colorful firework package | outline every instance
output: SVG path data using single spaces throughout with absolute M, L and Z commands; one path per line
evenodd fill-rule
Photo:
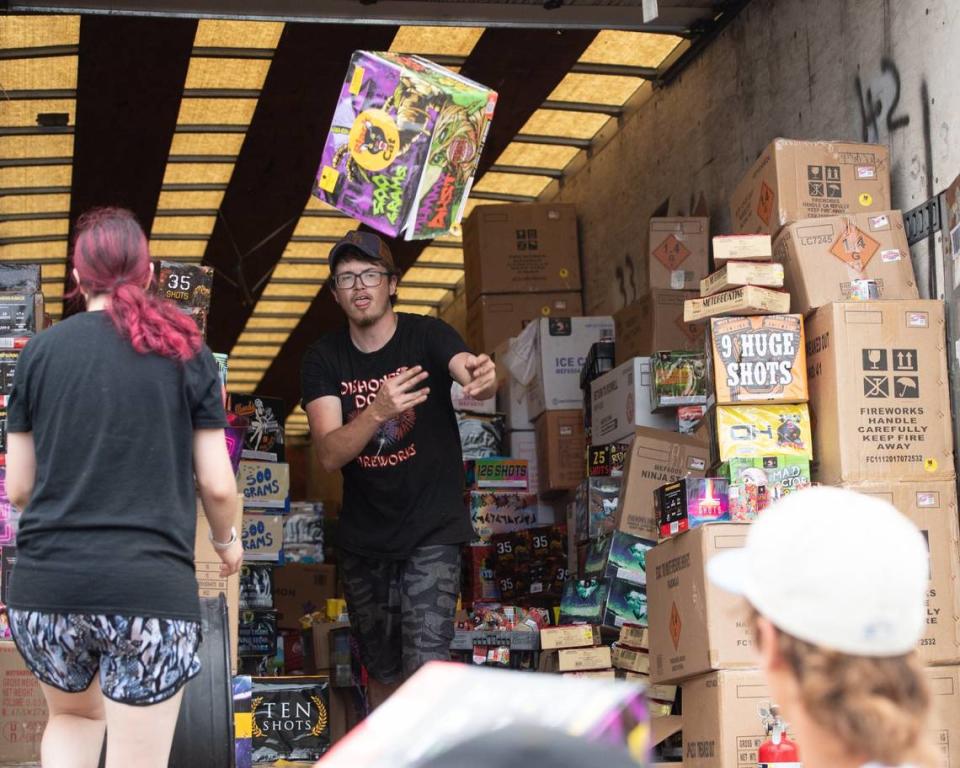
M 252 680 L 250 676 L 244 675 L 233 676 L 232 685 L 234 715 L 235 751 L 236 768 L 252 768 L 252 717 L 251 708 Z
M 769 455 L 760 457 L 731 459 L 720 466 L 719 474 L 729 480 L 728 495 L 731 520 L 737 522 L 754 520 L 768 506 L 787 494 L 803 489 L 811 484 L 810 461 L 804 457 Z
M 651 356 L 652 382 L 650 389 L 651 410 L 655 411 L 689 405 L 704 405 L 707 399 L 706 374 L 706 361 L 704 353 L 685 351 L 660 351 Z
M 601 477 L 586 478 L 577 486 L 573 501 L 577 542 L 583 542 L 610 533 L 614 528 L 616 523 L 615 518 L 621 492 L 622 476 Z
M 205 336 L 212 294 L 213 271 L 211 267 L 163 261 L 159 261 L 154 263 L 157 281 L 154 289 L 157 295 L 174 302 L 187 314 L 194 318 L 201 332 Z
M 240 587 L 239 608 L 244 609 L 270 609 L 274 608 L 273 597 L 273 573 L 272 566 L 263 564 L 248 564 L 241 565 L 240 574 Z
M 709 424 L 715 429 L 720 461 L 725 461 L 735 458 L 751 458 L 768 455 L 792 456 L 812 460 L 812 435 L 809 409 L 806 404 L 787 405 L 718 406 L 715 412 L 715 424 Z
M 566 525 L 554 525 L 492 536 L 493 556 L 494 569 L 501 600 L 512 600 L 524 598 L 535 598 L 560 597 L 568 572 L 568 567 L 566 551 Z
M 609 590 L 602 622 L 604 626 L 618 629 L 626 623 L 636 624 L 644 627 L 648 625 L 648 613 L 646 588 L 634 582 L 626 579 L 617 578 L 609 580 Z
M 594 624 L 602 623 L 605 608 L 610 587 L 609 582 L 602 579 L 588 579 L 584 580 L 569 580 L 565 583 L 560 608 L 560 624 L 569 624 L 583 622 Z
M 253 717 L 253 763 L 283 760 L 311 761 L 319 759 L 330 747 L 329 685 L 326 677 L 303 677 L 254 678 L 251 702 Z
M 445 234 L 460 222 L 498 97 L 495 92 L 421 57 L 382 52 L 356 51 L 352 57 L 328 134 L 313 192 L 321 200 L 390 237 L 426 239 Z
M 243 448 L 243 458 L 265 461 L 278 462 L 284 461 L 284 434 L 283 415 L 285 411 L 283 399 L 252 395 L 231 393 L 228 406 L 229 413 L 246 420 L 247 430 Z
M 727 492 L 728 481 L 721 478 L 685 478 L 679 481 L 662 486 L 656 490 L 654 499 L 660 537 L 664 539 L 698 526 L 714 522 L 725 522 L 730 520 Z

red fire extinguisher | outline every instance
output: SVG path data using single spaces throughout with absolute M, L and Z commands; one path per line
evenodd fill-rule
M 786 734 L 788 724 L 781 718 L 778 705 L 771 704 L 769 709 L 761 708 L 761 717 L 767 733 L 768 739 L 758 748 L 758 768 L 802 768 L 797 746 Z

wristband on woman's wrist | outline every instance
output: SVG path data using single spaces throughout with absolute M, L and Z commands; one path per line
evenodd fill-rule
M 214 539 L 212 529 L 208 533 L 208 538 L 215 550 L 220 551 L 224 551 L 233 545 L 238 539 L 237 531 L 235 527 L 231 527 L 230 536 L 229 540 L 225 542 L 220 542 Z

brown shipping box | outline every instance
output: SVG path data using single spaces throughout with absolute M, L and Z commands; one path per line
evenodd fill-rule
M 758 709 L 771 705 L 770 692 L 762 672 L 756 669 L 717 671 L 694 678 L 682 684 L 684 768 L 753 768 L 758 765 L 757 749 L 767 739 Z
M 671 218 L 652 218 L 649 223 L 648 278 L 648 287 L 672 290 L 697 290 L 700 281 L 709 273 L 709 217 L 675 217 Z
M 0 765 L 39 764 L 41 739 L 47 722 L 48 712 L 39 684 L 33 674 L 29 671 L 12 641 L 0 641 Z
M 617 516 L 618 530 L 655 543 L 658 539 L 658 528 L 654 506 L 654 491 L 661 486 L 687 476 L 694 477 L 704 477 L 710 464 L 710 447 L 698 437 L 645 427 L 639 427 L 635 431 L 633 443 L 628 453 Z
M 197 503 L 197 524 L 195 542 L 195 569 L 200 597 L 213 597 L 223 593 L 227 601 L 231 655 L 231 666 L 233 673 L 237 672 L 239 620 L 239 573 L 226 578 L 220 577 L 220 569 L 222 562 L 209 539 L 210 529 L 201 502 L 198 498 Z M 243 508 L 243 497 L 238 495 L 234 526 L 239 532 L 242 528 Z
M 889 149 L 884 145 L 821 141 L 811 142 L 777 138 L 769 145 L 739 183 L 731 200 L 731 212 L 734 231 L 741 233 L 768 233 L 775 236 L 785 224 L 803 219 L 891 210 L 889 167 Z
M 577 292 L 558 293 L 536 293 L 493 295 L 480 296 L 467 310 L 467 344 L 476 352 L 492 353 L 502 342 L 519 335 L 525 326 L 532 320 L 550 316 L 577 317 L 583 314 L 581 293 Z
M 945 339 L 944 303 L 931 300 L 832 303 L 817 310 L 806 321 L 808 381 L 814 427 L 814 478 L 825 484 L 895 479 L 925 481 L 953 479 L 954 464 Z
M 555 493 L 574 489 L 586 475 L 585 449 L 586 445 L 582 410 L 565 410 L 563 411 L 545 411 L 536 419 L 535 428 L 537 452 L 539 493 L 544 494 Z
M 772 257 L 772 242 L 769 234 L 746 234 L 742 235 L 721 235 L 712 237 L 714 266 L 718 269 L 729 261 L 770 261 Z
M 741 315 L 785 314 L 790 311 L 790 293 L 751 285 L 746 285 L 701 298 L 694 298 L 684 302 L 684 322 L 694 323 L 718 316 Z
M 684 323 L 684 301 L 698 297 L 698 291 L 681 291 L 654 289 L 640 299 L 626 306 L 614 314 L 616 346 L 615 353 L 617 366 L 635 357 L 648 357 L 658 351 L 682 350 L 701 351 L 704 347 L 704 329 L 702 325 Z
M 289 563 L 273 570 L 273 582 L 274 606 L 277 613 L 277 626 L 281 629 L 300 630 L 300 616 L 316 611 L 325 611 L 326 600 L 337 596 L 336 566 L 329 564 Z
M 490 205 L 477 207 L 463 224 L 465 283 L 468 303 L 473 304 L 481 294 L 579 291 L 581 286 L 576 211 L 572 204 L 522 204 L 518 205 Z
M 647 587 L 650 635 L 651 677 L 654 683 L 675 682 L 717 669 L 755 667 L 757 660 L 754 651 L 752 633 L 747 620 L 742 599 L 713 586 L 706 577 L 706 563 L 715 553 L 744 547 L 749 525 L 742 523 L 714 523 L 698 527 L 661 543 L 648 552 L 647 569 Z
M 750 285 L 772 288 L 782 288 L 784 284 L 784 269 L 782 264 L 751 262 L 728 262 L 717 271 L 700 281 L 700 295 L 704 297 L 743 286 Z
M 926 667 L 925 671 L 931 696 L 931 735 L 933 746 L 941 755 L 940 768 L 960 768 L 960 667 L 955 666 Z
M 883 498 L 911 519 L 925 535 L 930 551 L 930 581 L 926 601 L 927 627 L 925 635 L 920 641 L 918 651 L 923 662 L 928 665 L 946 665 L 960 663 L 960 536 L 956 487 L 953 481 L 927 482 L 898 482 L 850 484 L 845 486 L 857 492 Z
M 849 300 L 856 280 L 871 280 L 875 283 L 877 299 L 913 300 L 919 296 L 902 217 L 900 211 L 885 211 L 877 213 L 803 220 L 786 226 L 776 241 L 774 257 L 785 268 L 785 283 L 792 295 L 794 311 L 803 314 L 831 302 Z

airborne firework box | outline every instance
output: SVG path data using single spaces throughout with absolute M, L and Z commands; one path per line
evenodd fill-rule
M 577 538 L 581 542 L 608 534 L 614 529 L 615 517 L 618 506 L 622 483 L 622 477 L 592 477 L 582 480 L 575 490 L 574 497 Z
M 770 315 L 766 316 L 715 318 L 711 320 L 711 339 L 714 386 L 717 404 L 730 404 L 760 402 L 806 402 L 808 397 L 804 329 L 803 318 L 799 315 Z
M 618 629 L 628 622 L 647 626 L 648 616 L 647 596 L 645 587 L 632 580 L 614 578 L 608 580 L 609 590 L 602 622 L 604 627 Z
M 730 205 L 734 231 L 742 233 L 768 233 L 775 236 L 786 223 L 802 219 L 885 211 L 891 208 L 889 149 L 884 145 L 825 141 L 800 141 L 777 138 L 766 148 L 735 189 Z
M 954 478 L 954 464 L 943 302 L 928 300 L 907 301 L 838 302 L 822 307 L 806 320 L 807 352 L 811 402 L 814 407 L 816 458 L 813 475 L 820 482 L 833 484 L 888 479 L 927 481 Z
M 325 202 L 388 236 L 422 240 L 445 234 L 455 225 L 459 224 L 496 103 L 497 93 L 423 58 L 386 52 L 356 51 L 351 59 L 326 141 L 313 193 Z
M 652 218 L 649 223 L 649 248 L 648 253 L 649 287 L 674 290 L 696 289 L 701 279 L 705 277 L 708 271 L 709 245 L 709 217 L 675 217 L 671 218 Z
M 273 596 L 273 589 L 272 566 L 265 564 L 252 564 L 248 563 L 241 566 L 240 573 L 240 608 L 257 610 L 266 609 L 273 609 L 274 605 Z
M 0 292 L 33 293 L 41 292 L 41 265 L 34 263 L 3 262 L 0 266 Z
M 658 488 L 654 497 L 660 538 L 665 539 L 703 524 L 730 521 L 727 493 L 728 482 L 721 478 L 685 478 Z
M 813 458 L 813 444 L 810 414 L 807 404 L 788 405 L 755 405 L 717 406 L 704 420 L 716 443 L 719 461 L 725 461 L 735 458 L 747 458 L 775 454 L 805 458 L 809 460 Z
M 277 616 L 275 611 L 264 611 L 244 610 L 240 612 L 239 631 L 239 655 L 244 656 L 262 656 L 275 654 L 277 650 Z
M 257 764 L 281 761 L 315 761 L 326 752 L 330 745 L 330 702 L 328 677 L 300 677 L 254 678 L 252 694 L 253 734 L 253 762 Z
M 729 262 L 700 282 L 700 291 L 701 297 L 707 296 L 741 286 L 752 285 L 771 288 L 782 288 L 784 284 L 784 270 L 782 264 L 776 264 L 741 262 Z
M 584 580 L 569 580 L 565 583 L 560 608 L 560 624 L 588 623 L 597 625 L 601 624 L 609 590 L 609 583 L 602 579 L 588 579 Z
M 791 292 L 794 310 L 805 315 L 814 309 L 834 301 L 857 300 L 862 282 L 866 281 L 876 298 L 887 300 L 916 300 L 919 296 L 902 215 L 898 210 L 874 213 L 803 220 L 788 225 L 776 240 L 773 257 L 785 267 L 786 286 Z
M 693 323 L 714 317 L 730 315 L 742 315 L 784 314 L 790 311 L 790 295 L 787 293 L 751 285 L 747 285 L 704 297 L 687 300 L 684 304 L 684 322 Z
M 655 683 L 674 682 L 715 669 L 734 667 L 751 667 L 756 665 L 751 630 L 747 622 L 742 599 L 713 585 L 706 577 L 706 563 L 718 552 L 744 547 L 749 525 L 737 523 L 716 523 L 698 527 L 660 543 L 649 553 L 647 590 L 649 606 L 651 677 Z

